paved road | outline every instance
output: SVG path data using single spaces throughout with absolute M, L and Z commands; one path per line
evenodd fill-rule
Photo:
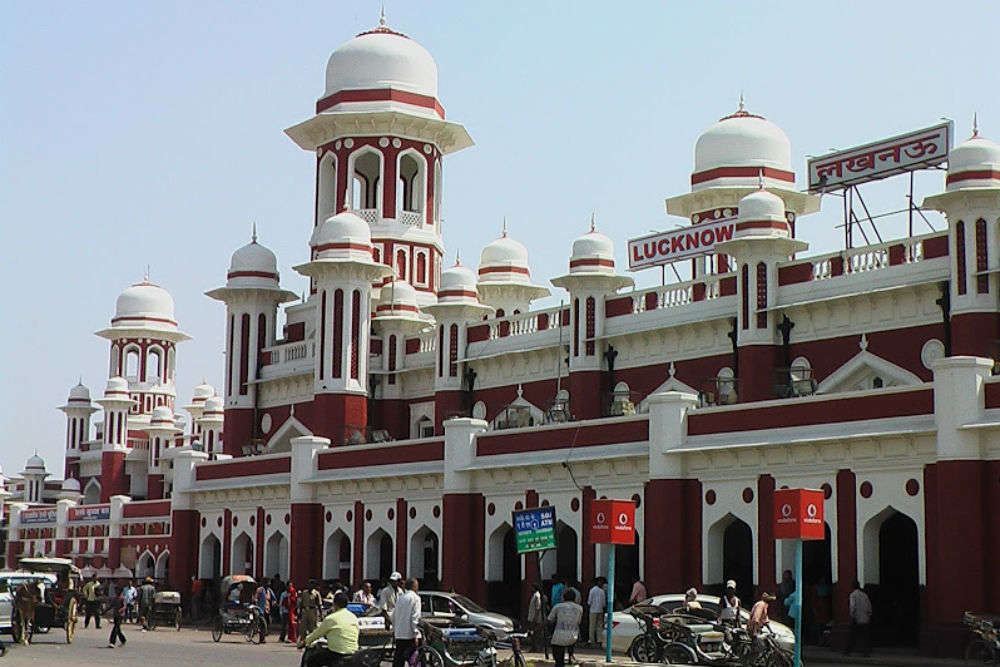
M 128 641 L 125 648 L 106 648 L 110 625 L 102 623 L 102 630 L 78 628 L 76 639 L 72 645 L 66 645 L 63 633 L 55 630 L 48 634 L 36 636 L 36 642 L 28 647 L 12 646 L 4 659 L 0 660 L 0 667 L 36 666 L 41 667 L 298 667 L 301 653 L 291 645 L 278 643 L 273 635 L 265 645 L 248 645 L 240 635 L 225 635 L 219 644 L 214 643 L 208 630 L 185 629 L 181 631 L 159 630 L 143 633 L 133 626 L 127 624 L 124 630 Z M 828 667 L 853 667 L 859 663 L 844 662 L 840 663 L 823 663 Z M 527 663 L 531 666 L 533 656 L 529 656 Z M 590 655 L 581 656 L 583 660 L 591 659 Z

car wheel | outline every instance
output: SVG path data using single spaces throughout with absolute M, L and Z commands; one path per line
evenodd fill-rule
M 640 635 L 634 639 L 627 653 L 635 662 L 646 663 L 657 662 L 657 649 L 655 640 L 645 635 Z

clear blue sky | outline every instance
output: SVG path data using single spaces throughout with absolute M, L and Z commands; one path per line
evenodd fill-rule
M 91 333 L 108 324 L 117 294 L 151 265 L 152 279 L 174 294 L 179 324 L 196 339 L 181 345 L 178 360 L 179 405 L 202 378 L 221 386 L 224 308 L 201 293 L 222 284 L 231 252 L 247 240 L 251 218 L 259 221 L 261 241 L 278 253 L 284 287 L 301 292 L 306 283 L 289 268 L 305 259 L 312 218 L 315 158 L 294 146 L 281 130 L 308 117 L 323 89 L 325 61 L 337 45 L 377 23 L 377 1 L 318 2 L 6 2 L 0 19 L 0 72 L 2 259 L 0 267 L 5 322 L 0 335 L 0 462 L 7 473 L 19 472 L 34 447 L 60 476 L 65 419 L 56 409 L 80 375 L 97 397 L 106 383 L 108 344 Z M 738 91 L 745 90 L 748 108 L 779 124 L 791 138 L 798 183 L 803 183 L 805 157 L 954 118 L 960 139 L 967 137 L 975 110 L 985 135 L 1000 140 L 1000 69 L 996 65 L 998 2 L 657 2 L 628 4 L 603 2 L 403 2 L 387 2 L 389 24 L 427 46 L 439 64 L 441 97 L 449 118 L 463 122 L 478 145 L 445 161 L 444 226 L 450 261 L 457 248 L 471 265 L 507 215 L 512 236 L 528 244 L 534 277 L 542 283 L 565 270 L 570 244 L 596 209 L 599 228 L 614 238 L 623 265 L 625 239 L 681 221 L 665 217 L 663 198 L 687 191 L 694 141 L 705 127 L 735 109 Z M 800 220 L 799 233 L 819 253 L 840 247 L 838 200 L 826 199 L 822 213 Z M 905 205 L 903 183 L 873 190 L 872 199 L 884 207 Z M 920 179 L 922 195 L 944 186 L 940 173 Z M 903 223 L 885 223 L 884 233 L 900 237 Z M 640 285 L 659 280 L 656 270 L 639 275 Z

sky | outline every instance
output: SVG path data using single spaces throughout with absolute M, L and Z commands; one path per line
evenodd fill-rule
M 355 0 L 315 2 L 9 2 L 0 9 L 0 204 L 3 235 L 0 262 L 4 324 L 0 331 L 0 461 L 6 474 L 18 473 L 35 448 L 57 478 L 62 472 L 65 420 L 57 408 L 80 377 L 99 398 L 107 379 L 109 344 L 92 333 L 108 325 L 117 295 L 149 270 L 151 279 L 173 293 L 179 325 L 195 339 L 178 346 L 178 405 L 185 405 L 201 379 L 221 388 L 225 307 L 202 294 L 223 283 L 231 252 L 247 242 L 254 219 L 262 242 L 278 254 L 283 287 L 301 293 L 307 282 L 290 268 L 306 259 L 313 217 L 315 159 L 287 139 L 282 130 L 309 117 L 323 91 L 325 63 L 336 46 L 378 23 L 379 2 Z M 624 268 L 626 239 L 686 222 L 665 214 L 664 198 L 688 191 L 695 139 L 709 125 L 734 110 L 741 90 L 750 111 L 764 115 L 788 133 L 799 187 L 804 183 L 805 158 L 953 119 L 959 141 L 969 136 L 975 111 L 983 134 L 1000 140 L 1000 72 L 994 57 L 1000 3 L 994 2 L 544 2 L 423 2 L 391 0 L 385 4 L 389 25 L 423 43 L 439 64 L 439 95 L 449 119 L 463 123 L 477 144 L 445 159 L 443 219 L 449 266 L 459 249 L 467 265 L 476 265 L 481 247 L 498 236 L 505 215 L 511 235 L 529 246 L 533 279 L 542 283 L 565 272 L 572 240 L 587 230 L 591 213 L 616 245 L 619 266 Z M 825 196 L 821 212 L 798 220 L 797 234 L 817 253 L 839 250 L 843 245 L 839 200 Z M 897 179 L 865 187 L 868 204 L 881 212 L 905 207 L 906 182 Z M 918 200 L 943 188 L 943 174 L 918 174 Z M 895 216 L 878 223 L 884 239 L 906 235 L 905 220 Z M 659 283 L 659 270 L 635 274 L 640 287 Z

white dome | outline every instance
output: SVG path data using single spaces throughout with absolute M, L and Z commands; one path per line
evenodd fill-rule
M 948 175 L 947 182 L 949 190 L 965 188 L 986 187 L 998 188 L 1000 180 L 1000 145 L 976 134 L 953 149 L 948 155 Z
M 319 249 L 323 246 L 335 244 L 349 244 L 371 246 L 371 235 L 369 225 L 357 215 L 349 211 L 344 211 L 326 219 L 315 228 L 310 240 L 310 245 L 315 249 Z
M 575 239 L 572 245 L 572 252 L 570 260 L 570 273 L 595 273 L 614 274 L 614 245 L 612 239 L 592 228 L 588 233 Z
M 505 234 L 488 244 L 482 249 L 479 270 L 479 282 L 484 283 L 504 283 L 515 282 L 527 284 L 530 279 L 527 249 L 523 244 L 509 237 Z
M 275 254 L 269 249 L 254 241 L 238 249 L 233 253 L 229 270 L 229 277 L 232 278 L 234 274 L 251 272 L 271 274 L 277 278 L 277 260 Z
M 44 471 L 46 466 L 44 461 L 37 453 L 28 458 L 25 467 L 25 472 L 29 472 Z
M 127 287 L 117 298 L 115 316 L 111 323 L 115 324 L 122 320 L 153 319 L 159 322 L 174 325 L 174 302 L 172 297 L 165 289 L 147 281 Z
M 151 423 L 156 424 L 167 424 L 173 427 L 174 417 L 173 412 L 168 406 L 158 406 L 152 411 L 151 418 Z
M 361 34 L 338 47 L 329 58 L 326 70 L 326 87 L 324 97 L 346 90 L 366 90 L 391 88 L 436 98 L 438 77 L 437 66 L 431 54 L 421 45 L 403 34 L 390 30 L 383 26 Z
M 206 400 L 204 408 L 204 412 L 207 416 L 208 413 L 217 413 L 221 414 L 223 411 L 223 401 L 221 397 L 214 396 Z
M 698 173 L 722 167 L 767 167 L 792 172 L 790 141 L 781 128 L 760 116 L 754 115 L 741 110 L 720 120 L 703 132 L 696 142 L 694 172 Z
M 766 190 L 761 189 L 742 198 L 738 205 L 738 220 L 743 221 L 755 221 L 768 220 L 785 221 L 785 206 L 782 199 Z
M 79 492 L 81 488 L 79 480 L 72 478 L 68 478 L 62 481 L 61 488 L 62 491 L 68 491 Z
M 89 403 L 91 398 L 89 390 L 86 386 L 81 383 L 77 383 L 79 384 L 71 388 L 68 399 L 70 401 L 84 401 Z
M 403 313 L 411 314 L 419 311 L 417 292 L 409 283 L 401 280 L 392 280 L 381 287 L 380 294 L 380 302 L 376 309 L 376 316 Z
M 476 282 L 476 277 L 470 269 L 457 263 L 456 265 L 442 271 L 440 279 L 440 287 L 439 292 L 470 292 L 475 296 L 477 287 Z
M 209 384 L 203 381 L 202 383 L 196 386 L 193 391 L 193 401 L 202 401 L 215 395 L 215 389 Z
M 122 394 L 128 395 L 129 391 L 128 383 L 126 379 L 120 376 L 116 376 L 109 379 L 106 385 L 105 396 L 109 395 Z

